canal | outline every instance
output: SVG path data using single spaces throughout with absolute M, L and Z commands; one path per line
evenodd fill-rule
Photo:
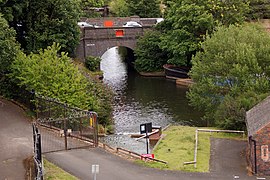
M 135 139 L 130 138 L 130 134 L 139 133 L 140 124 L 152 122 L 153 126 L 160 126 L 164 128 L 171 123 L 175 123 L 183 125 L 196 126 L 206 126 L 205 122 L 201 120 L 201 113 L 200 113 L 189 106 L 186 97 L 187 88 L 176 85 L 174 80 L 170 80 L 162 77 L 145 77 L 141 76 L 133 70 L 128 69 L 127 63 L 123 59 L 118 53 L 118 47 L 109 49 L 102 57 L 101 68 L 104 74 L 104 81 L 115 93 L 113 108 L 114 108 L 113 115 L 115 130 L 115 135 L 109 135 L 101 140 L 114 147 L 121 147 L 139 153 L 146 153 L 145 140 L 136 141 Z

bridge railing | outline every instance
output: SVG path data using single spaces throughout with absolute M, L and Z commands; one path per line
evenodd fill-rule
M 95 28 L 88 27 L 84 28 L 84 39 L 105 39 L 118 38 L 120 37 L 116 37 L 116 31 L 118 30 L 122 30 L 124 35 L 123 38 L 136 38 L 143 35 L 146 29 L 148 29 L 151 27 L 143 27 L 145 28 L 137 27 L 105 27 Z

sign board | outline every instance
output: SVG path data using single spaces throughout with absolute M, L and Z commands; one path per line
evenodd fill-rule
M 92 165 L 92 174 L 98 174 L 99 172 L 99 165 Z
M 154 158 L 154 154 L 141 154 L 141 159 L 150 158 Z
M 142 134 L 152 132 L 152 123 L 147 123 L 143 124 L 140 124 L 140 133 Z

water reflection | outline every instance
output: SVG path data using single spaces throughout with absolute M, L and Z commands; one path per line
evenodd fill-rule
M 164 127 L 172 122 L 178 122 L 184 125 L 190 125 L 203 126 L 204 122 L 200 120 L 200 114 L 188 106 L 188 102 L 185 96 L 187 89 L 182 87 L 176 86 L 174 82 L 164 78 L 152 78 L 139 76 L 136 72 L 128 72 L 126 64 L 119 55 L 117 48 L 112 48 L 105 53 L 102 57 L 101 68 L 104 74 L 104 82 L 110 86 L 116 94 L 114 104 L 114 109 L 113 116 L 115 123 L 115 130 L 116 134 L 108 137 L 104 139 L 105 142 L 114 146 L 123 147 L 139 153 L 145 153 L 145 141 L 136 141 L 133 139 L 129 138 L 128 134 L 133 133 L 139 133 L 139 124 L 150 122 L 154 125 Z

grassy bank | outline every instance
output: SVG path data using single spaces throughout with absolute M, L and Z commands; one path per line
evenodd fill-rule
M 227 138 L 239 140 L 244 140 L 242 134 L 222 133 L 213 133 L 199 132 L 197 136 L 199 137 L 198 142 L 197 168 L 194 168 L 193 164 L 188 165 L 184 165 L 184 162 L 189 162 L 194 160 L 194 155 L 195 135 L 196 127 L 180 126 L 172 126 L 162 133 L 165 135 L 165 136 L 155 150 L 154 149 L 155 158 L 163 160 L 169 163 L 165 165 L 158 163 L 147 163 L 139 162 L 139 163 L 152 167 L 171 170 L 178 170 L 196 172 L 208 172 L 209 168 L 210 152 L 210 137 L 221 138 Z
M 60 168 L 51 163 L 45 159 L 43 157 L 45 172 L 45 178 L 43 179 L 48 180 L 78 180 L 77 178 L 71 175 Z

